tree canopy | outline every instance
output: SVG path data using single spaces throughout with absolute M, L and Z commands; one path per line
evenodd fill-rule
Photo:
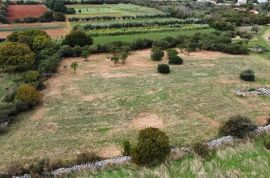
M 28 69 L 33 65 L 35 57 L 35 53 L 31 51 L 31 49 L 26 44 L 15 42 L 5 42 L 1 44 L 0 45 L 0 67 L 5 70 L 8 71 L 24 71 Z

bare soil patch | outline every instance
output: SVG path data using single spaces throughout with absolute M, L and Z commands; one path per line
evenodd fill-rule
M 160 119 L 157 115 L 149 113 L 141 113 L 139 116 L 132 121 L 131 127 L 139 130 L 146 128 L 152 127 L 155 128 L 164 128 L 164 124 L 162 119 Z
M 189 53 L 189 54 L 185 52 L 181 53 L 181 52 L 182 51 L 178 50 L 179 51 L 179 55 L 185 59 L 196 60 L 213 60 L 223 57 L 235 57 L 235 55 L 228 54 L 220 52 L 214 51 L 207 51 L 203 50 Z
M 39 105 L 36 109 L 35 107 L 35 110 L 32 116 L 31 115 L 31 119 L 36 121 L 41 120 L 44 116 L 47 110 L 46 107 L 45 108 L 42 104 L 40 107 Z
M 256 118 L 256 123 L 259 125 L 265 125 L 266 124 L 268 119 L 269 119 L 269 115 L 262 115 L 264 116 L 260 116 Z
M 7 9 L 8 15 L 7 19 L 9 20 L 7 21 L 13 21 L 17 19 L 23 19 L 27 17 L 39 17 L 43 15 L 44 13 L 48 11 L 48 8 L 43 5 L 9 5 Z
M 97 151 L 97 155 L 103 158 L 110 158 L 120 156 L 122 155 L 122 151 L 121 151 L 120 147 L 113 145 L 108 146 L 104 147 Z
M 48 123 L 47 124 L 42 126 L 41 129 L 48 132 L 53 132 L 57 130 L 57 124 L 52 122 Z

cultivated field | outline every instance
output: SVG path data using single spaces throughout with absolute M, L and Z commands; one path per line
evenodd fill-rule
M 246 115 L 261 125 L 270 111 L 270 99 L 265 97 L 238 98 L 233 93 L 233 89 L 249 87 L 270 86 L 269 73 L 270 60 L 255 56 L 236 56 L 215 52 L 200 51 L 189 55 L 179 54 L 184 60 L 184 66 L 172 66 L 172 73 L 168 75 L 161 75 L 156 72 L 157 63 L 150 60 L 150 50 L 131 52 L 125 65 L 115 65 L 107 58 L 109 54 L 90 55 L 89 62 L 85 62 L 80 58 L 69 58 L 64 60 L 59 67 L 59 73 L 47 81 L 47 87 L 44 91 L 44 103 L 32 112 L 23 114 L 17 122 L 11 126 L 9 132 L 0 137 L 1 153 L 0 169 L 11 162 L 36 157 L 43 157 L 47 156 L 52 159 L 59 158 L 67 159 L 82 151 L 95 151 L 103 157 L 117 156 L 121 153 L 120 146 L 123 140 L 128 139 L 135 142 L 139 129 L 152 126 L 160 128 L 168 134 L 172 144 L 177 146 L 207 139 L 213 138 L 220 124 L 230 116 L 236 114 Z M 239 81 L 239 73 L 246 68 L 252 68 L 256 73 L 258 77 L 255 83 Z M 73 72 L 69 66 L 74 60 L 80 64 L 77 73 Z M 64 65 L 68 65 L 68 69 L 64 69 Z
M 43 5 L 9 5 L 7 11 L 8 15 L 7 20 L 11 22 L 17 19 L 23 19 L 27 17 L 39 17 L 43 15 L 44 13 L 48 11 L 47 7 Z
M 10 34 L 15 31 L 18 31 L 32 29 L 38 29 L 43 30 L 54 39 L 62 37 L 66 34 L 71 30 L 68 25 L 67 22 L 51 22 L 47 23 L 23 23 L 5 24 L 0 24 L 0 38 L 5 38 Z
M 75 8 L 76 12 L 76 14 L 69 15 L 69 17 L 80 17 L 99 16 L 115 16 L 117 17 L 126 16 L 133 15 L 131 16 L 142 15 L 149 15 L 164 14 L 164 13 L 156 9 L 152 8 L 144 7 L 131 4 L 106 4 L 98 5 L 88 4 L 90 5 L 84 4 L 77 4 L 75 5 L 67 5 L 67 7 L 71 8 Z

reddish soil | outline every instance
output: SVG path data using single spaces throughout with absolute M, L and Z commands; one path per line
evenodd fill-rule
M 7 10 L 8 14 L 8 18 L 7 18 L 10 22 L 15 20 L 16 19 L 22 19 L 28 17 L 39 17 L 49 10 L 43 5 L 9 5 Z

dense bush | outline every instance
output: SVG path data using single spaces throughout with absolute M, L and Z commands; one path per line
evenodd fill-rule
M 180 57 L 176 55 L 169 57 L 169 64 L 171 64 L 178 65 L 183 64 L 183 59 Z
M 31 85 L 27 84 L 21 84 L 18 89 L 17 93 L 16 94 L 16 99 L 18 99 L 20 101 L 25 102 L 32 106 L 34 106 L 40 102 L 42 96 L 40 92 L 36 90 L 36 88 Z
M 154 61 L 161 61 L 164 55 L 164 53 L 161 49 L 157 48 L 152 48 L 151 53 L 151 59 Z
M 38 51 L 44 49 L 51 48 L 53 45 L 53 43 L 51 39 L 45 36 L 38 36 L 34 38 L 33 41 L 32 47 L 34 51 Z
M 1 68 L 7 71 L 24 71 L 32 67 L 34 60 L 35 55 L 27 45 L 25 44 L 14 42 L 6 42 L 0 44 L 0 68 Z
M 224 123 L 220 128 L 219 130 L 220 134 L 221 134 L 225 136 L 229 135 L 237 137 L 242 138 L 246 137 L 249 133 L 250 132 L 256 129 L 258 127 L 253 123 L 252 123 L 250 119 L 246 117 L 238 115 L 239 116 L 234 116 L 229 118 L 229 120 Z
M 38 81 L 40 77 L 40 74 L 36 71 L 29 71 L 25 74 L 24 81 L 26 83 L 32 83 Z
M 132 159 L 136 164 L 140 165 L 151 166 L 159 164 L 165 161 L 166 157 L 168 156 L 170 152 L 170 148 L 168 136 L 163 132 L 156 128 L 147 128 L 145 129 L 140 131 L 138 139 L 138 142 L 132 153 Z
M 157 71 L 160 73 L 166 74 L 170 73 L 170 69 L 169 65 L 165 64 L 159 64 L 157 68 Z
M 123 149 L 123 155 L 126 156 L 130 156 L 132 151 L 131 145 L 129 141 L 127 140 L 125 140 L 122 145 Z
M 99 156 L 92 152 L 83 152 L 79 154 L 78 154 L 76 159 L 75 160 L 75 164 L 83 164 L 91 162 L 93 162 L 101 160 L 101 158 Z
M 245 81 L 254 81 L 255 79 L 255 75 L 254 71 L 247 69 L 249 70 L 245 70 L 240 73 L 240 79 L 241 79 Z
M 80 46 L 83 47 L 81 46 L 91 45 L 93 43 L 93 39 L 85 33 L 81 31 L 71 31 L 67 36 L 66 34 L 65 38 L 62 43 L 65 45 L 68 45 L 72 47 L 76 46 Z
M 134 41 L 131 45 L 131 49 L 136 50 L 140 49 L 151 48 L 152 46 L 153 41 L 148 39 L 138 39 Z
M 167 50 L 167 52 L 169 63 L 170 64 L 178 65 L 183 64 L 183 60 L 182 58 L 178 56 L 178 54 L 177 50 L 173 49 L 169 49 L 171 50 Z
M 211 153 L 210 149 L 206 143 L 198 143 L 194 144 L 192 148 L 195 153 L 199 156 L 204 159 L 206 159 L 210 158 L 210 151 Z

